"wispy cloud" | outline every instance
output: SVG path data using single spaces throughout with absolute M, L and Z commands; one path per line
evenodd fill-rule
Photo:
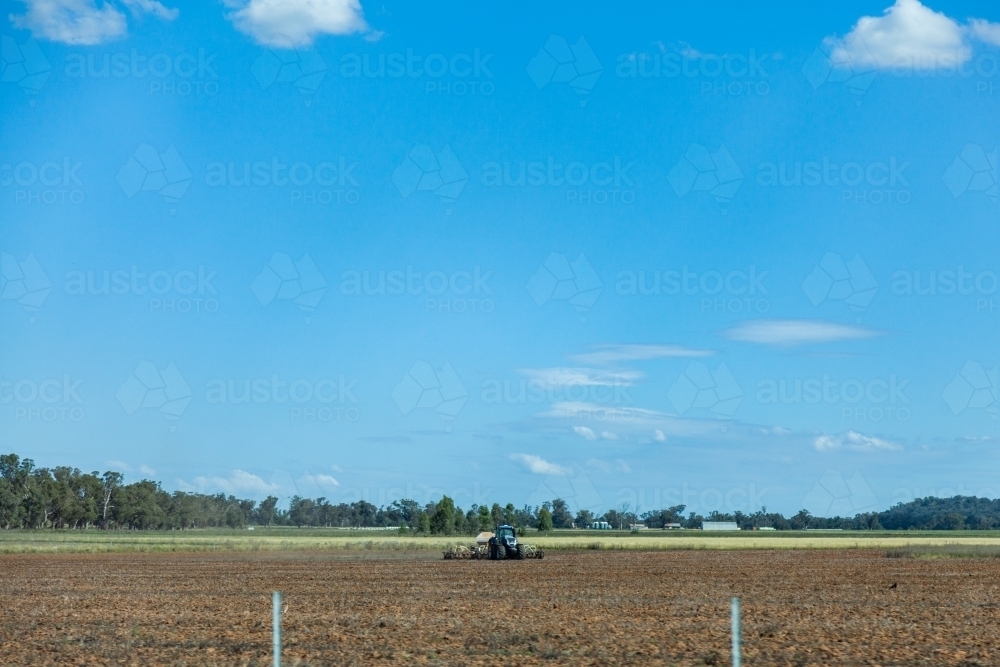
M 517 454 L 511 454 L 510 458 L 523 464 L 533 473 L 546 475 L 553 474 L 568 474 L 568 469 L 550 462 L 536 455 L 519 453 Z
M 872 436 L 867 436 L 855 431 L 849 431 L 845 434 L 839 435 L 831 435 L 823 434 L 814 439 L 813 446 L 817 451 L 824 452 L 846 449 L 859 452 L 888 451 L 895 451 L 902 450 L 902 446 L 895 443 Z
M 722 335 L 732 340 L 770 345 L 789 346 L 811 343 L 818 343 L 865 339 L 880 336 L 883 332 L 859 326 L 848 325 L 818 320 L 767 320 L 760 319 L 745 321 L 730 329 L 723 331 Z
M 548 409 L 537 414 L 531 420 L 546 433 L 558 432 L 566 427 L 552 425 L 567 422 L 591 421 L 615 426 L 614 435 L 622 439 L 656 437 L 656 430 L 663 434 L 663 441 L 672 436 L 694 436 L 720 434 L 727 431 L 731 434 L 736 433 L 736 424 L 731 422 L 725 425 L 713 419 L 682 418 L 646 408 L 628 407 L 625 411 L 603 404 L 580 401 L 560 401 L 552 404 Z M 585 432 L 593 433 L 595 441 L 602 435 L 588 426 L 572 427 L 575 434 L 585 438 Z M 577 431 L 577 427 L 586 431 Z
M 641 372 L 632 370 L 618 371 L 613 372 L 604 370 L 588 368 L 576 368 L 556 367 L 558 368 L 520 369 L 521 373 L 542 387 L 548 389 L 560 388 L 570 386 L 629 386 L 644 376 Z
M 574 360 L 585 364 L 604 365 L 628 361 L 647 360 L 665 358 L 684 358 L 712 356 L 715 352 L 711 350 L 690 348 L 676 345 L 658 344 L 604 344 L 595 347 L 589 352 L 572 356 Z
M 906 69 L 929 70 L 941 68 L 952 68 L 966 62 L 972 57 L 974 40 L 1000 45 L 1000 25 L 981 19 L 971 19 L 967 24 L 963 24 L 941 12 L 934 11 L 917 0 L 898 0 L 879 16 L 862 16 L 844 37 L 830 36 L 823 41 L 834 63 L 868 66 L 877 69 L 901 68 Z

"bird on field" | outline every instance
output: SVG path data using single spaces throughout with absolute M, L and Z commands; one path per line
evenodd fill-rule
M 899 583 L 895 582 L 888 588 L 892 589 L 896 589 Z

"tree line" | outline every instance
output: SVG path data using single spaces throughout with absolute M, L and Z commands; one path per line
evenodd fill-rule
M 558 498 L 535 507 L 510 504 L 476 505 L 464 510 L 447 496 L 425 505 L 405 498 L 380 507 L 366 501 L 333 504 L 325 498 L 292 497 L 287 509 L 278 508 L 278 498 L 272 495 L 260 502 L 227 495 L 164 491 L 158 482 L 145 479 L 127 484 L 122 473 L 112 471 L 84 473 L 71 467 L 44 468 L 14 454 L 0 455 L 0 529 L 153 529 L 242 528 L 250 526 L 337 527 L 348 528 L 396 528 L 403 532 L 439 535 L 474 535 L 506 523 L 522 530 L 584 529 L 601 520 L 619 531 L 644 526 L 649 529 L 676 528 L 699 529 L 704 521 L 735 521 L 741 529 L 948 530 L 1000 530 L 1000 500 L 962 496 L 950 498 L 929 497 L 898 504 L 886 511 L 861 513 L 851 517 L 817 518 L 804 509 L 789 517 L 763 509 L 752 513 L 685 513 L 684 505 L 642 512 L 625 504 L 598 515 L 582 508 L 574 516 L 565 500 Z

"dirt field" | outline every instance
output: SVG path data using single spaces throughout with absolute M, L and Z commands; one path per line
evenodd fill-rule
M 729 597 L 743 598 L 745 665 L 1000 665 L 1000 559 L 887 559 L 880 551 L 794 551 L 556 552 L 539 561 L 506 562 L 442 561 L 429 554 L 321 554 L 313 553 L 0 555 L 0 662 L 4 665 L 270 665 L 270 591 L 285 592 L 285 665 L 729 665 Z

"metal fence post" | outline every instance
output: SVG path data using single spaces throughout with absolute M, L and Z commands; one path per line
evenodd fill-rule
M 281 663 L 281 603 L 282 597 L 280 591 L 273 591 L 273 667 L 280 667 Z
M 732 667 L 741 667 L 741 659 L 740 608 L 740 602 L 739 598 L 733 597 L 731 600 L 731 616 L 732 638 Z

